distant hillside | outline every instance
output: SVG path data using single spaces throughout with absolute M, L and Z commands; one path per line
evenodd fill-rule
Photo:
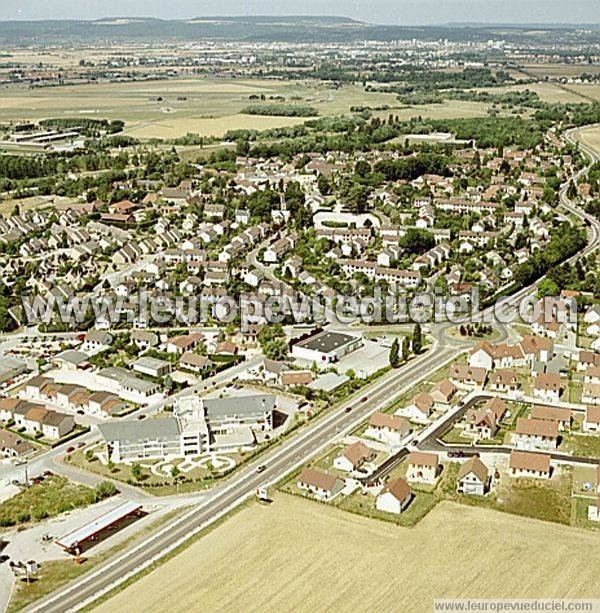
M 203 39 L 256 42 L 349 42 L 368 39 L 381 41 L 417 38 L 423 40 L 434 40 L 438 39 L 484 41 L 491 38 L 511 40 L 532 39 L 547 42 L 547 34 L 551 29 L 553 40 L 570 39 L 576 27 L 561 26 L 539 27 L 533 33 L 530 26 L 494 26 L 477 24 L 425 27 L 390 26 L 367 24 L 346 17 L 328 16 L 278 16 L 218 17 L 199 17 L 188 20 L 164 20 L 149 18 L 125 18 L 113 17 L 94 21 L 68 20 L 34 21 L 0 21 L 0 45 L 24 45 L 38 43 L 87 43 L 142 41 L 191 41 Z M 591 30 L 584 38 L 595 42 L 598 38 L 598 31 Z M 576 39 L 582 43 L 581 31 Z

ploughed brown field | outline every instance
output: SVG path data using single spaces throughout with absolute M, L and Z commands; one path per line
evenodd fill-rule
M 445 502 L 440 504 L 412 530 L 370 519 L 280 493 L 270 507 L 253 504 L 155 570 L 98 607 L 98 611 L 255 611 L 298 611 L 347 610 L 351 603 L 359 603 L 362 610 L 432 611 L 432 598 L 493 597 L 599 598 L 600 534 L 497 512 Z

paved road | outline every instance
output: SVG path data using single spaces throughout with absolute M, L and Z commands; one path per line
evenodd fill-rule
M 207 526 L 229 510 L 238 506 L 253 495 L 258 486 L 273 483 L 290 473 L 324 448 L 334 439 L 342 437 L 375 411 L 383 407 L 433 370 L 456 355 L 458 349 L 434 347 L 432 351 L 411 361 L 403 368 L 390 373 L 361 391 L 360 396 L 367 396 L 369 400 L 362 402 L 356 398 L 342 406 L 334 412 L 316 419 L 305 428 L 246 468 L 235 478 L 216 487 L 193 509 L 176 522 L 164 528 L 141 544 L 112 559 L 68 586 L 40 601 L 29 610 L 36 611 L 64 611 L 82 607 L 86 600 L 97 597 L 106 589 L 123 580 L 128 573 L 141 568 L 156 556 L 160 557 L 192 535 L 195 531 Z M 261 474 L 256 471 L 258 463 L 267 467 Z
M 494 446 L 473 444 L 471 445 L 446 445 L 440 442 L 439 438 L 459 421 L 470 408 L 494 396 L 494 394 L 482 392 L 471 397 L 458 411 L 447 414 L 447 418 L 437 424 L 435 428 L 426 435 L 418 444 L 418 448 L 423 451 L 446 452 L 450 451 L 468 453 L 472 454 L 475 450 L 482 453 L 496 453 L 509 454 L 514 448 L 503 445 Z M 569 462 L 573 464 L 596 465 L 600 464 L 600 458 L 590 458 L 582 456 L 575 456 L 554 451 L 544 451 L 540 450 L 539 452 L 549 454 L 554 460 Z
M 277 481 L 294 470 L 337 438 L 352 430 L 371 413 L 386 405 L 405 390 L 426 377 L 428 373 L 459 354 L 461 350 L 458 346 L 447 346 L 440 337 L 428 353 L 414 360 L 398 371 L 391 373 L 361 392 L 361 396 L 368 396 L 367 402 L 357 402 L 356 398 L 345 404 L 334 412 L 316 419 L 309 425 L 244 469 L 233 479 L 218 486 L 193 509 L 180 519 L 165 527 L 140 544 L 113 558 L 67 586 L 58 590 L 48 597 L 41 600 L 28 610 L 56 612 L 80 608 L 155 560 L 166 554 L 199 530 L 215 521 L 229 510 L 234 508 L 253 495 L 256 487 Z M 591 243 L 583 252 L 588 253 L 599 245 L 600 225 L 592 219 L 588 220 Z M 513 304 L 533 291 L 533 286 L 523 289 L 510 299 Z M 266 469 L 260 474 L 255 471 L 258 463 L 265 464 Z M 561 199 L 567 208 L 572 206 L 561 190 Z M 586 218 L 578 209 L 572 209 L 579 217 Z M 348 405 L 352 410 L 346 412 Z
M 92 431 L 77 438 L 75 442 L 70 441 L 49 450 L 33 458 L 27 462 L 27 469 L 30 477 L 40 474 L 47 470 L 65 476 L 74 481 L 93 487 L 102 481 L 111 480 L 106 477 L 95 474 L 61 462 L 60 459 L 69 447 L 82 443 L 89 444 L 101 439 L 98 432 L 92 425 Z M 236 377 L 249 368 L 258 365 L 263 357 L 257 356 L 206 379 L 171 396 L 154 401 L 146 407 L 142 407 L 129 414 L 125 420 L 134 421 L 139 414 L 151 415 L 160 411 L 169 403 L 181 396 L 185 396 L 213 387 Z M 147 502 L 178 505 L 195 498 L 201 499 L 206 496 L 204 491 L 196 494 L 177 495 L 158 498 L 139 489 L 117 480 L 112 481 L 118 489 L 133 500 L 143 503 Z M 25 473 L 25 466 L 0 465 L 0 478 L 11 480 L 15 479 L 23 481 Z

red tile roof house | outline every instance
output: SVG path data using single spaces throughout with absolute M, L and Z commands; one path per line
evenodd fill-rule
M 399 445 L 405 437 L 412 431 L 409 422 L 402 417 L 391 415 L 386 413 L 376 412 L 371 416 L 368 427 L 365 433 L 367 436 L 391 445 Z
M 583 431 L 589 433 L 600 433 L 600 406 L 587 406 L 585 416 L 583 423 Z
M 412 398 L 408 405 L 395 411 L 395 416 L 401 416 L 417 424 L 425 424 L 429 423 L 429 418 L 434 406 L 434 399 L 428 392 L 421 392 L 412 397 Z
M 457 490 L 459 493 L 482 496 L 486 494 L 489 489 L 490 483 L 490 477 L 488 468 L 476 455 L 461 465 L 457 477 Z
M 571 428 L 572 414 L 571 410 L 567 408 L 542 405 L 534 405 L 531 410 L 530 417 L 534 419 L 556 421 L 559 431 L 564 431 Z
M 505 343 L 494 345 L 486 341 L 481 341 L 474 346 L 469 355 L 468 360 L 469 367 L 480 367 L 489 370 L 500 367 L 504 367 L 524 366 L 526 363 L 524 352 L 520 345 L 509 345 Z
M 593 405 L 600 405 L 600 384 L 584 383 L 581 399 L 582 403 Z
M 577 366 L 577 370 L 584 371 L 590 367 L 600 366 L 600 354 L 590 351 L 583 350 L 579 352 Z
M 600 366 L 587 366 L 584 378 L 584 383 L 589 384 L 596 385 L 600 385 Z
M 486 369 L 477 367 L 471 367 L 467 365 L 455 364 L 451 366 L 449 376 L 451 381 L 459 387 L 468 388 L 483 388 L 487 378 L 487 373 Z
M 313 495 L 316 499 L 323 500 L 330 500 L 340 493 L 344 486 L 344 482 L 334 475 L 311 468 L 304 468 L 300 474 L 297 481 L 297 486 L 301 489 Z
M 534 397 L 543 399 L 547 401 L 559 401 L 563 389 L 561 380 L 559 374 L 549 373 L 541 373 L 536 376 L 534 383 Z
M 191 334 L 178 336 L 171 338 L 167 341 L 166 347 L 167 353 L 173 353 L 182 354 L 197 347 L 199 343 L 203 340 L 203 335 L 199 333 L 189 333 Z
M 362 442 L 357 442 L 345 448 L 339 456 L 334 459 L 333 464 L 333 468 L 346 472 L 352 472 L 360 468 L 364 463 L 369 461 L 375 457 L 375 453 Z
M 494 372 L 489 375 L 490 387 L 492 390 L 505 392 L 512 391 L 516 391 L 520 385 L 519 379 L 517 373 L 512 370 L 502 369 Z
M 379 495 L 377 496 L 375 505 L 378 510 L 390 513 L 399 514 L 403 512 L 409 505 L 413 497 L 412 491 L 409 485 L 404 479 L 398 478 L 387 483 Z
M 551 473 L 550 456 L 546 454 L 534 453 L 530 452 L 513 450 L 510 455 L 509 466 L 509 473 L 514 477 L 550 478 Z
M 450 406 L 454 397 L 458 390 L 458 388 L 448 379 L 444 379 L 437 384 L 430 392 L 430 396 L 432 397 L 435 404 L 444 407 Z
M 417 451 L 413 451 L 408 456 L 407 461 L 408 465 L 407 470 L 406 477 L 409 482 L 417 482 L 427 484 L 435 484 L 440 468 L 440 464 L 437 454 Z
M 494 397 L 487 400 L 483 407 L 474 409 L 469 409 L 466 414 L 466 426 L 464 434 L 476 437 L 481 440 L 488 440 L 494 437 L 499 428 L 499 423 L 506 412 L 506 403 L 500 398 Z
M 544 450 L 555 450 L 558 444 L 558 426 L 557 422 L 549 420 L 518 418 L 517 421 L 515 431 L 512 436 L 513 443 L 517 449 L 526 450 L 533 450 L 537 449 Z

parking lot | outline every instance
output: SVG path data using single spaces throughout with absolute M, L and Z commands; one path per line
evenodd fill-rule
M 362 372 L 366 377 L 389 365 L 389 356 L 390 348 L 386 346 L 382 346 L 379 341 L 365 339 L 363 346 L 357 350 L 341 358 L 335 365 L 336 369 L 342 374 L 349 370 L 353 370 L 357 376 L 362 376 Z

